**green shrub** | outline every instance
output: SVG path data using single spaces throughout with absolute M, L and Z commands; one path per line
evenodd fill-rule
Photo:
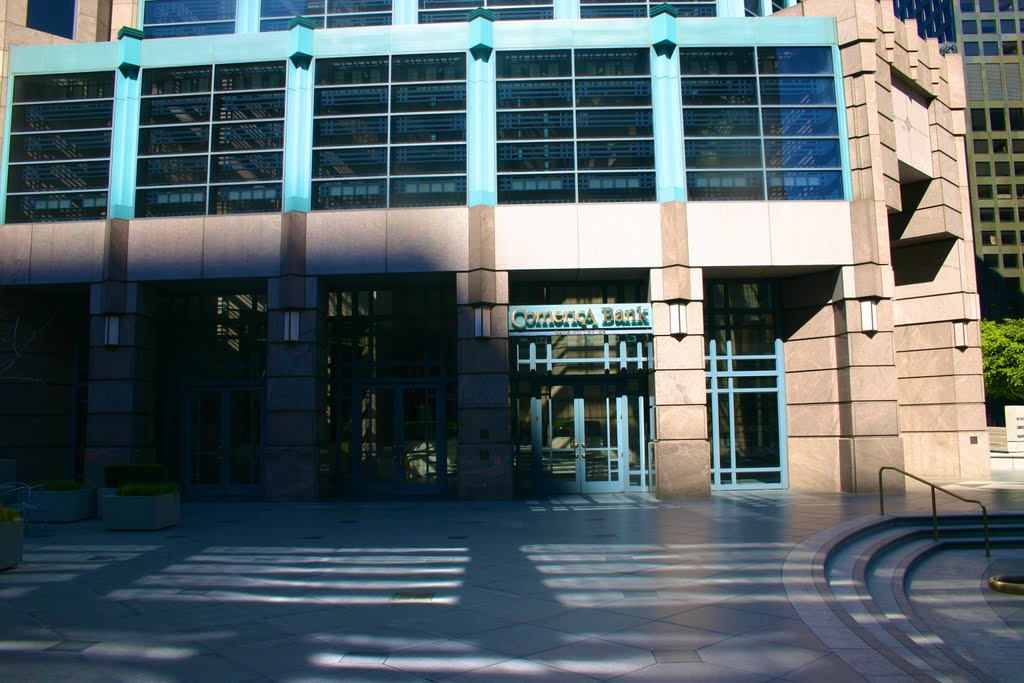
M 166 478 L 164 466 L 159 464 L 111 464 L 104 468 L 105 483 L 108 488 L 118 488 L 125 484 L 155 484 L 165 482 Z
M 0 507 L 0 523 L 17 521 L 21 519 L 21 517 L 17 510 L 6 507 Z
M 178 485 L 171 483 L 126 483 L 118 487 L 118 496 L 157 496 L 172 493 L 177 493 L 179 489 Z
M 51 480 L 42 482 L 42 489 L 46 491 L 73 491 L 88 488 L 88 486 L 84 483 L 71 480 Z

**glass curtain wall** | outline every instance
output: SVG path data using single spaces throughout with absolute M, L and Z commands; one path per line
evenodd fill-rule
M 417 288 L 348 288 L 331 292 L 328 299 L 330 342 L 329 366 L 330 392 L 328 419 L 333 441 L 337 446 L 338 486 L 342 492 L 434 494 L 443 493 L 456 484 L 457 451 L 456 316 L 454 285 L 427 284 Z
M 280 211 L 283 160 L 286 64 L 282 61 L 258 63 L 143 70 L 137 173 L 136 216 L 143 217 L 266 212 Z
M 294 17 L 303 16 L 313 20 L 317 28 L 337 28 L 388 25 L 392 24 L 392 0 L 261 0 L 260 31 L 286 31 L 289 23 Z
M 5 223 L 15 223 L 105 219 L 107 214 L 115 80 L 113 71 L 16 77 L 10 114 L 11 126 Z
M 650 10 L 663 3 L 653 0 L 580 0 L 580 15 L 581 19 L 614 18 L 644 18 L 650 16 Z M 717 17 L 717 2 L 705 0 L 682 0 L 675 2 L 668 2 L 677 11 L 679 17 Z
M 467 204 L 466 159 L 466 53 L 445 53 L 432 55 L 405 55 L 317 60 L 315 82 L 313 174 L 313 209 L 328 209 L 439 206 L 461 206 Z
M 756 48 L 679 48 L 687 190 L 688 200 L 730 200 L 843 199 L 842 164 L 831 47 L 764 47 Z
M 143 0 L 143 30 L 146 38 L 165 38 L 227 34 L 234 34 L 237 5 L 237 0 Z
M 653 120 L 649 52 L 646 48 L 621 49 L 497 52 L 497 159 L 499 204 L 628 201 L 655 201 Z

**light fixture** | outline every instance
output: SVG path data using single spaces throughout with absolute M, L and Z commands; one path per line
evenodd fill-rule
M 954 345 L 957 349 L 963 350 L 969 347 L 968 338 L 968 321 L 962 320 L 953 321 Z
M 864 333 L 871 334 L 875 333 L 879 331 L 878 316 L 878 302 L 874 300 L 860 300 L 861 316 L 861 329 Z
M 478 339 L 485 339 L 491 337 L 491 308 L 483 305 L 473 305 L 474 319 L 474 337 Z
M 672 302 L 668 304 L 669 310 L 670 332 L 671 336 L 681 337 L 687 334 L 686 304 L 683 302 Z
M 119 335 L 120 317 L 116 315 L 107 315 L 104 319 L 103 345 L 107 347 L 115 347 L 120 344 Z
M 283 318 L 283 341 L 293 343 L 298 342 L 300 338 L 300 311 L 285 311 Z

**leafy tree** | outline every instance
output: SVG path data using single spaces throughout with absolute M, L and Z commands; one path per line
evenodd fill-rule
M 981 320 L 981 345 L 983 357 L 983 369 L 986 392 L 990 397 L 1012 400 L 1024 400 L 1024 319 L 1008 319 L 1001 321 Z

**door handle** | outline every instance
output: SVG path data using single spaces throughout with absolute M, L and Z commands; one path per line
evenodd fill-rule
M 575 451 L 574 455 L 578 458 L 585 458 L 586 455 L 585 450 L 587 445 L 583 442 L 575 442 L 574 445 Z

